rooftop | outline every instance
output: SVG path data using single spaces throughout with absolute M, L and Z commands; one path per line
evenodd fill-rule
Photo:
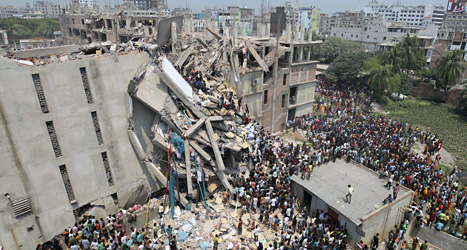
M 393 191 L 385 189 L 386 180 L 379 179 L 375 172 L 365 168 L 338 159 L 335 163 L 330 163 L 314 169 L 310 180 L 302 179 L 298 176 L 294 175 L 291 179 L 305 189 L 317 196 L 335 210 L 358 225 L 361 224 L 361 219 L 380 208 L 383 207 L 382 202 Z M 345 197 L 348 191 L 349 184 L 355 189 L 351 204 L 345 203 Z M 401 187 L 398 197 L 401 197 L 409 191 Z

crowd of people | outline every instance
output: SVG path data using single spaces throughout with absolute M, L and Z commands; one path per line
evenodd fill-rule
M 249 152 L 245 152 L 244 159 L 250 166 L 246 174 L 230 176 L 229 180 L 234 188 L 231 198 L 238 202 L 241 213 L 260 214 L 257 221 L 252 215 L 248 226 L 258 250 L 288 250 L 347 249 L 348 241 L 346 228 L 323 211 L 314 211 L 298 200 L 291 192 L 290 176 L 302 174 L 304 177 L 312 173 L 313 169 L 336 159 L 341 158 L 361 164 L 379 173 L 381 178 L 387 178 L 386 188 L 394 190 L 389 197 L 381 197 L 385 203 L 394 202 L 402 185 L 415 192 L 415 202 L 411 211 L 406 212 L 401 223 L 392 230 L 385 244 L 387 249 L 396 249 L 400 244 L 409 246 L 403 239 L 409 222 L 414 215 L 422 224 L 425 217 L 428 226 L 447 231 L 457 237 L 467 240 L 467 229 L 463 229 L 467 214 L 466 189 L 461 189 L 456 179 L 456 169 L 445 173 L 439 166 L 441 149 L 443 145 L 442 139 L 436 134 L 412 126 L 406 122 L 396 121 L 381 115 L 372 114 L 367 110 L 372 101 L 368 90 L 349 86 L 341 86 L 320 80 L 316 90 L 322 98 L 315 106 L 315 111 L 288 122 L 289 129 L 294 132 L 298 130 L 307 135 L 304 143 L 289 142 L 271 134 L 254 121 L 243 124 L 248 131 L 244 138 L 250 142 Z M 111 217 L 104 220 L 90 216 L 63 233 L 64 242 L 72 249 L 128 249 L 135 246 L 141 249 L 156 249 L 158 231 L 171 242 L 166 246 L 172 250 L 178 249 L 176 237 L 172 237 L 171 227 L 166 229 L 163 220 L 148 231 L 132 229 L 127 233 L 118 219 Z M 202 81 L 202 77 L 195 72 L 191 72 L 187 80 L 195 88 L 209 94 L 213 93 Z M 258 235 L 267 228 L 273 231 L 272 241 L 268 246 L 258 239 Z M 241 98 L 235 105 L 232 96 L 223 97 L 222 107 L 241 108 Z M 358 243 L 362 249 L 376 249 L 381 241 L 376 234 L 370 244 Z M 246 226 L 240 218 L 236 224 L 237 230 L 240 235 Z M 424 151 L 416 154 L 412 149 L 416 143 L 424 145 Z M 219 247 L 219 239 L 217 234 L 213 239 L 214 250 Z M 413 250 L 426 243 L 421 242 L 411 246 Z M 231 194 L 224 193 L 224 198 L 227 203 Z

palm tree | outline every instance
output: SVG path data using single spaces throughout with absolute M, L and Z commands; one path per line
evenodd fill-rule
M 393 71 L 394 73 L 399 72 L 403 62 L 403 55 L 401 45 L 397 44 L 390 50 L 383 53 L 382 57 L 382 61 L 383 65 L 388 64 L 392 65 L 393 67 Z
M 403 39 L 401 43 L 400 42 L 401 50 L 401 54 L 403 59 L 402 62 L 402 67 L 406 70 L 415 70 L 419 69 L 423 66 L 425 58 L 423 53 L 423 49 L 419 47 L 419 41 L 417 36 L 410 36 L 408 33 Z
M 372 67 L 370 74 L 369 81 L 371 90 L 373 90 L 377 97 L 381 97 L 385 92 L 389 92 L 395 88 L 400 81 L 399 75 L 393 73 L 392 65 L 385 65 L 377 64 Z
M 450 51 L 437 60 L 437 65 L 435 71 L 439 78 L 441 82 L 442 86 L 444 86 L 446 92 L 449 85 L 455 83 L 460 77 L 464 67 L 465 63 L 463 59 L 463 55 L 465 51 L 458 50 Z

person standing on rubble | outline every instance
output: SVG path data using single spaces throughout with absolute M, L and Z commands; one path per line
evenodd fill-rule
M 241 235 L 242 234 L 242 230 L 243 222 L 241 218 L 239 220 L 238 226 L 237 230 L 238 228 L 238 234 Z
M 218 236 L 219 238 L 219 236 L 217 233 L 214 238 L 214 245 L 213 250 L 218 250 L 219 240 Z

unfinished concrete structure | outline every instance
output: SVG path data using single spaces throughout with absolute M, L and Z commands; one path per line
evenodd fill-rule
M 85 44 L 100 41 L 104 42 L 109 41 L 116 43 L 125 43 L 131 40 L 143 38 L 156 40 L 158 33 L 155 31 L 162 25 L 168 23 L 170 31 L 170 23 L 175 22 L 179 30 L 182 25 L 183 17 L 159 17 L 155 11 L 153 16 L 150 12 L 146 12 L 141 15 L 135 15 L 130 11 L 122 11 L 118 13 L 103 13 L 99 14 L 93 13 L 87 13 L 79 14 L 67 13 L 59 16 L 60 26 L 64 39 L 69 43 L 78 44 Z M 162 29 L 159 35 L 167 36 L 170 40 L 170 33 Z
M 414 192 L 402 185 L 398 197 L 394 202 L 385 205 L 381 202 L 393 191 L 385 188 L 384 185 L 387 181 L 378 179 L 378 174 L 367 168 L 355 165 L 351 163 L 347 163 L 343 160 L 339 160 L 333 163 L 329 163 L 322 167 L 314 169 L 310 180 L 303 179 L 295 175 L 291 177 L 292 183 L 292 191 L 312 213 L 323 211 L 329 215 L 333 221 L 338 221 L 340 226 L 344 226 L 347 230 L 347 236 L 351 246 L 356 247 L 356 243 L 362 241 L 369 244 L 375 233 L 379 233 L 381 238 L 386 238 L 391 230 L 402 221 L 404 211 L 411 203 Z M 355 190 L 350 205 L 346 201 L 346 196 L 348 191 L 347 185 L 351 185 Z
M 253 121 L 257 121 L 267 130 L 274 132 L 283 131 L 286 127 L 287 121 L 312 111 L 316 78 L 316 67 L 319 61 L 313 60 L 316 56 L 316 47 L 320 45 L 322 41 L 312 41 L 310 35 L 306 41 L 304 29 L 291 30 L 291 24 L 287 23 L 286 34 L 278 39 L 270 36 L 266 25 L 260 25 L 264 32 L 259 32 L 260 36 L 256 37 L 238 36 L 235 24 L 231 29 L 226 27 L 222 36 L 214 29 L 206 28 L 209 33 L 206 37 L 201 34 L 180 34 L 176 45 L 168 56 L 174 61 L 176 66 L 181 68 L 185 73 L 191 70 L 209 73 L 209 80 L 218 81 L 225 81 L 230 89 L 235 92 L 238 99 L 242 98 L 242 109 L 248 110 L 248 115 Z
M 157 22 L 158 31 L 149 36 L 141 35 L 149 44 L 147 53 L 136 53 L 136 43 L 116 44 L 100 41 L 84 46 L 68 46 L 14 52 L 13 59 L 0 58 L 0 69 L 2 76 L 0 92 L 1 136 L 0 156 L 5 160 L 0 169 L 0 187 L 6 194 L 0 201 L 0 243 L 7 249 L 32 249 L 39 243 L 50 239 L 67 227 L 72 225 L 81 214 L 91 209 L 100 217 L 146 201 L 149 193 L 165 187 L 169 164 L 175 174 L 177 199 L 183 207 L 192 199 L 199 200 L 220 188 L 233 190 L 226 176 L 246 166 L 238 162 L 242 153 L 249 153 L 250 148 L 243 138 L 251 125 L 242 125 L 242 115 L 231 109 L 219 108 L 220 96 L 228 97 L 232 93 L 234 102 L 243 97 L 242 113 L 249 107 L 249 115 L 272 133 L 284 128 L 288 116 L 310 112 L 314 92 L 316 61 L 312 60 L 313 48 L 321 42 L 304 41 L 303 31 L 288 29 L 287 36 L 272 39 L 266 29 L 263 37 L 238 37 L 235 25 L 221 36 L 215 23 L 210 24 L 207 34 L 190 34 L 180 27 L 181 19 L 173 18 Z M 96 20 L 88 24 L 84 15 L 70 15 L 61 17 L 62 22 L 73 22 L 71 18 L 79 16 L 66 31 L 77 32 L 84 41 L 93 40 L 105 33 L 108 38 L 121 39 L 114 19 L 97 19 L 102 26 L 92 28 Z M 213 95 L 193 91 L 182 77 L 192 70 L 202 72 L 207 85 L 213 88 Z M 206 180 L 207 192 L 201 191 Z M 294 87 L 295 94 L 288 96 Z

